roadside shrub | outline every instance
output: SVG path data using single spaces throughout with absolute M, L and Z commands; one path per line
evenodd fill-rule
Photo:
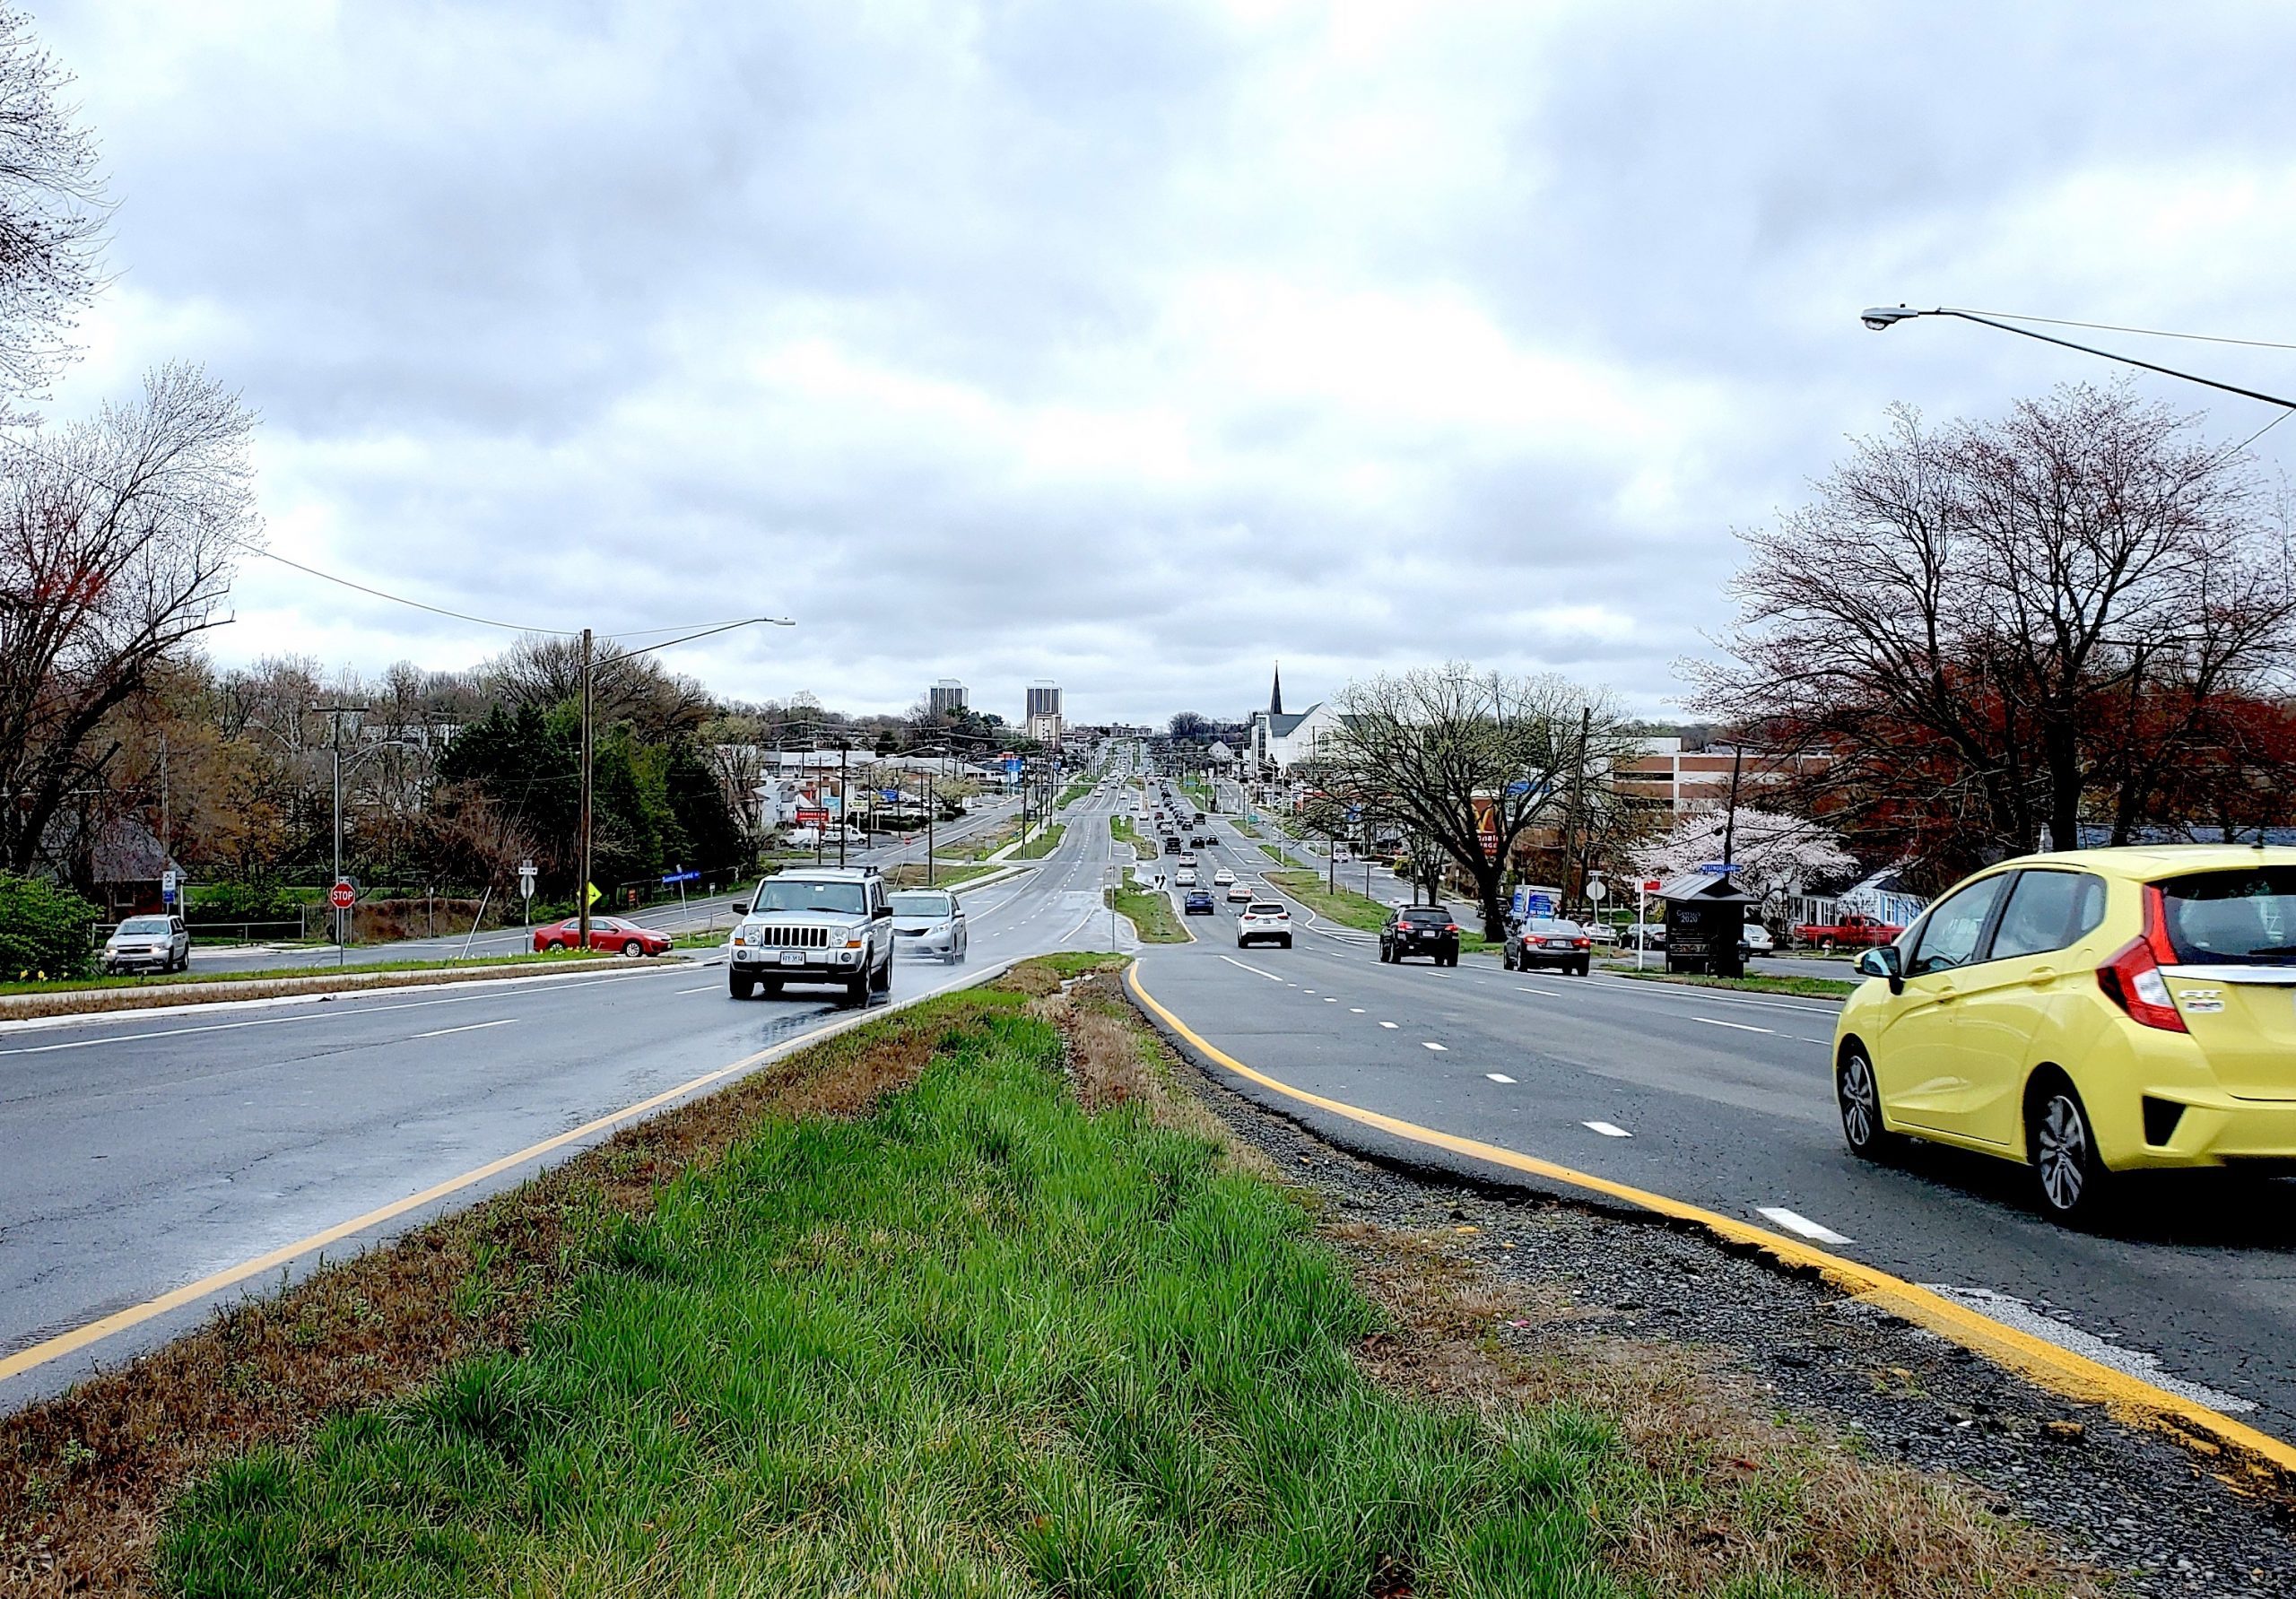
M 102 919 L 100 908 L 74 893 L 39 880 L 0 873 L 0 976 L 13 978 L 21 971 L 43 972 L 51 978 L 85 975 L 94 964 L 89 934 L 91 925 Z
M 194 892 L 193 908 L 201 920 L 222 922 L 292 921 L 299 919 L 302 905 L 313 897 L 308 893 L 300 894 L 272 879 L 262 879 L 253 882 L 228 882 L 199 886 Z

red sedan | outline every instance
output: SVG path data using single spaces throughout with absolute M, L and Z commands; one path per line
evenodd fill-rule
M 588 946 L 595 951 L 615 952 L 627 956 L 657 955 L 667 952 L 674 943 L 670 934 L 617 918 L 593 915 Z M 570 917 L 562 922 L 541 926 L 534 933 L 534 949 L 538 952 L 554 950 L 573 950 L 580 945 L 579 919 Z

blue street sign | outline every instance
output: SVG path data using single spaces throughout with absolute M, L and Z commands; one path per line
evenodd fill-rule
M 1352 805 L 1347 809 L 1346 815 L 1348 820 L 1352 821 L 1361 820 L 1362 813 L 1361 807 Z
M 1507 791 L 1509 795 L 1525 795 L 1530 792 L 1531 785 L 1527 779 L 1518 779 L 1509 785 Z
M 1519 885 L 1513 891 L 1511 910 L 1517 918 L 1552 917 L 1555 910 L 1553 897 L 1551 893 Z
M 880 797 L 883 800 L 889 802 L 898 802 L 901 796 L 900 789 L 896 788 L 887 788 L 880 791 Z
M 1701 864 L 1697 870 L 1701 873 L 1719 876 L 1735 874 L 1741 868 L 1735 863 L 1711 862 Z
M 701 875 L 698 871 L 689 870 L 663 875 L 660 880 L 664 884 L 674 884 L 699 881 Z

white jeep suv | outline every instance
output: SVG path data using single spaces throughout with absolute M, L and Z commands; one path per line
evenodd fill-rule
M 750 999 L 761 987 L 769 997 L 778 996 L 787 983 L 838 984 L 852 1004 L 865 1004 L 870 994 L 890 991 L 894 943 L 893 916 L 881 874 L 874 868 L 797 868 L 762 879 L 750 903 L 736 908 L 743 915 L 728 949 L 728 990 L 735 999 Z

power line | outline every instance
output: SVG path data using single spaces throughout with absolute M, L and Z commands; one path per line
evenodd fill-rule
M 375 597 L 446 617 L 513 632 L 545 634 L 561 637 L 579 637 L 580 630 L 516 624 L 462 613 L 391 593 L 303 564 L 243 540 L 234 540 L 245 551 L 311 576 Z
M 2120 325 L 2114 325 L 1996 311 L 1979 311 L 1974 314 L 2000 317 L 2010 320 L 2181 340 L 2288 351 L 2296 349 L 2295 343 L 2228 336 L 2170 331 Z

